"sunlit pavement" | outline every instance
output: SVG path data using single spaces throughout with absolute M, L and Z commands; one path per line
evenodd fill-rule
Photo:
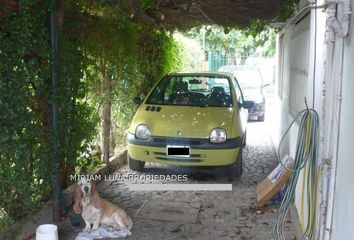
M 255 191 L 257 183 L 264 179 L 276 164 L 275 154 L 270 136 L 274 128 L 270 114 L 266 114 L 266 122 L 250 122 L 248 126 L 247 145 L 243 151 L 244 161 L 243 159 L 244 172 L 240 178 L 233 178 L 222 176 L 222 172 L 215 173 L 204 169 L 195 169 L 154 164 L 147 164 L 145 170 L 142 174 L 188 174 L 188 183 L 232 183 L 233 191 L 196 192 L 192 191 L 130 191 L 127 182 L 117 181 L 103 181 L 98 187 L 101 196 L 110 200 L 128 211 L 134 220 L 133 234 L 125 239 L 238 239 L 242 240 L 261 239 L 268 240 L 272 239 L 272 229 L 277 216 L 278 205 L 259 207 L 256 202 Z M 200 208 L 193 223 L 181 221 L 165 221 L 149 219 L 149 212 L 155 209 L 146 209 L 146 203 L 159 202 L 175 202 L 186 204 L 191 202 L 199 204 Z M 77 234 L 83 227 L 71 227 L 68 222 L 60 231 L 60 239 L 74 239 Z M 286 227 L 286 239 L 296 239 L 290 221 L 288 221 Z M 117 173 L 133 173 L 125 165 Z M 269 99 L 267 109 L 271 109 L 274 104 L 274 99 Z M 140 216 L 143 208 L 145 212 L 145 219 Z M 151 216 L 156 215 L 152 211 Z

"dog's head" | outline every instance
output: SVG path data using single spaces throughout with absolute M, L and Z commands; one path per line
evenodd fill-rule
M 95 183 L 92 181 L 83 178 L 78 181 L 76 188 L 75 195 L 75 202 L 73 206 L 73 209 L 75 213 L 79 214 L 81 213 L 82 201 L 83 198 L 90 198 L 90 202 L 97 208 L 99 207 L 99 199 L 98 194 L 96 191 Z
M 86 198 L 93 195 L 95 191 L 95 184 L 91 181 L 83 178 L 78 181 L 78 186 L 80 189 L 82 193 L 82 196 Z

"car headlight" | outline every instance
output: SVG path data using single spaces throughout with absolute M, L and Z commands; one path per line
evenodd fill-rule
M 225 130 L 221 128 L 217 128 L 213 129 L 210 133 L 210 137 L 209 135 L 210 141 L 210 142 L 215 143 L 222 143 L 226 141 L 227 135 Z
M 135 132 L 135 136 L 137 139 L 148 140 L 150 137 L 150 130 L 148 126 L 144 124 L 142 124 L 137 126 Z

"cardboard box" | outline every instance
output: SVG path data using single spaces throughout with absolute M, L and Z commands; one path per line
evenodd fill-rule
M 263 206 L 264 205 L 279 191 L 280 191 L 282 187 L 287 181 L 291 175 L 293 173 L 285 169 L 281 163 L 279 163 L 275 169 L 261 182 L 257 185 L 256 192 L 256 196 L 257 202 Z M 290 156 L 286 155 L 281 161 L 287 168 L 291 168 L 293 165 L 293 160 Z

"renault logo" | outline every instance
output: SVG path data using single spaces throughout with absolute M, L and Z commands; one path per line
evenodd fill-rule
M 181 136 L 182 134 L 181 130 L 178 130 L 177 133 L 178 136 Z

